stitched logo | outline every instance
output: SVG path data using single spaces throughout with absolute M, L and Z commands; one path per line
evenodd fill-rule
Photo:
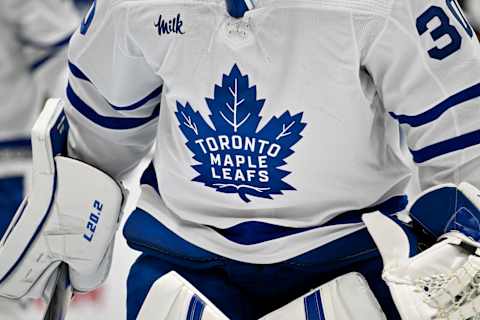
M 166 34 L 175 33 L 180 34 L 184 34 L 186 33 L 182 30 L 183 24 L 180 13 L 177 16 L 171 19 L 167 20 L 166 20 L 161 14 L 158 19 L 154 24 L 157 30 L 158 35 L 160 36 Z
M 187 139 L 186 145 L 194 155 L 193 159 L 198 163 L 191 166 L 200 174 L 192 180 L 202 183 L 209 187 L 214 188 L 219 192 L 237 194 L 244 202 L 250 202 L 249 196 L 272 199 L 272 195 L 281 195 L 283 191 L 297 189 L 282 180 L 291 173 L 281 168 L 287 164 L 285 159 L 294 154 L 292 147 L 302 138 L 301 133 L 307 124 L 302 122 L 303 113 L 291 115 L 289 111 L 284 112 L 280 117 L 272 117 L 264 127 L 258 128 L 261 118 L 260 113 L 265 103 L 264 99 L 257 100 L 256 86 L 249 87 L 249 80 L 247 75 L 243 75 L 235 64 L 229 75 L 223 75 L 222 85 L 215 85 L 214 98 L 206 98 L 207 105 L 211 113 L 209 117 L 213 124 L 213 128 L 207 123 L 199 112 L 194 110 L 188 102 L 184 105 L 177 101 L 177 110 L 176 115 L 181 131 Z

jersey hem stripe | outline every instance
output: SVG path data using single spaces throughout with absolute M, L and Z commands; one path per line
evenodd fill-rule
M 379 211 L 387 215 L 392 215 L 401 211 L 408 205 L 408 196 L 404 195 L 401 195 L 392 197 L 385 201 L 377 205 L 367 208 L 346 212 L 321 225 L 307 227 L 301 228 L 289 227 L 268 223 L 256 221 L 247 221 L 240 223 L 228 228 L 220 228 L 209 225 L 205 225 L 213 230 L 226 239 L 237 244 L 246 245 L 253 245 L 293 235 L 322 227 L 341 224 L 360 223 L 362 214 Z M 160 195 L 158 186 L 156 173 L 152 162 L 144 172 L 140 180 L 140 185 L 149 185 Z
M 389 114 L 401 124 L 407 124 L 413 127 L 418 127 L 424 125 L 437 119 L 444 113 L 450 109 L 458 105 L 473 99 L 480 97 L 480 83 L 478 83 L 449 97 L 434 107 L 420 114 L 416 115 L 398 115 L 392 112 Z

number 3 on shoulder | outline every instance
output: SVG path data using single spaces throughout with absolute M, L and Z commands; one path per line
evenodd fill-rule
M 416 19 L 416 27 L 420 36 L 424 35 L 429 30 L 430 35 L 435 42 L 446 36 L 449 38 L 448 44 L 441 47 L 436 46 L 427 51 L 431 58 L 438 60 L 442 60 L 448 57 L 460 49 L 463 40 L 459 30 L 452 24 L 449 16 L 442 7 L 436 6 L 431 6 L 421 15 Z M 456 0 L 445 0 L 450 12 L 463 28 L 472 39 L 474 35 L 473 29 L 463 14 L 461 9 Z M 429 24 L 436 19 L 440 24 L 434 28 Z

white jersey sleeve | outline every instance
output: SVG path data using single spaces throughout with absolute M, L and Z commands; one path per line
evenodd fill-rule
M 71 132 L 69 142 L 70 154 L 107 171 L 117 178 L 134 167 L 153 148 L 162 89 L 162 80 L 152 70 L 128 34 L 128 22 L 127 7 L 120 1 L 99 1 L 92 6 L 79 29 L 73 36 L 69 50 L 69 79 L 66 95 L 67 105 L 66 110 L 71 126 Z
M 73 32 L 78 26 L 80 18 L 73 4 L 73 1 L 52 0 L 28 1 L 16 1 L 6 0 L 4 4 L 4 14 L 5 18 L 10 24 L 15 25 L 15 31 L 18 42 L 22 49 L 23 56 L 27 63 L 28 70 L 36 74 L 40 86 L 50 94 L 58 96 L 60 93 L 56 84 L 59 72 L 64 68 L 65 62 L 65 50 L 69 40 Z
M 422 189 L 444 182 L 468 181 L 480 186 L 480 107 L 480 46 L 473 30 L 461 10 L 456 0 L 394 0 L 392 4 L 392 9 L 377 37 L 364 46 L 363 64 L 375 83 L 379 97 L 390 116 L 397 120 L 406 134 L 408 146 L 419 169 Z
M 5 0 L 4 6 L 6 19 L 18 25 L 18 32 L 25 44 L 29 44 L 43 48 L 50 47 L 53 45 L 57 45 L 72 33 L 73 29 L 77 27 L 77 15 L 73 5 L 72 1 L 53 0 L 23 1 Z
M 0 48 L 0 97 L 2 114 L 7 115 L 0 119 L 0 142 L 27 139 L 33 123 L 44 101 L 47 96 L 60 96 L 62 91 L 58 91 L 65 69 L 66 46 L 71 35 L 78 26 L 80 19 L 71 1 L 51 0 L 27 0 L 23 1 L 9 0 L 0 1 L 0 37 L 2 41 Z

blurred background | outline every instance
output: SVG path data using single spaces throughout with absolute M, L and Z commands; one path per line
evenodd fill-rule
M 71 35 L 80 24 L 82 18 L 88 10 L 93 0 L 0 0 L 0 96 L 2 115 L 0 119 L 0 213 L 11 217 L 27 192 L 30 184 L 31 156 L 29 132 L 47 97 L 59 97 L 65 89 L 68 41 Z M 138 254 L 127 247 L 120 231 L 117 236 L 112 273 L 103 287 L 86 295 L 79 295 L 74 298 L 68 316 L 69 320 L 125 319 L 126 291 L 126 278 L 129 269 Z M 17 302 L 0 298 L 0 320 L 41 320 L 46 307 L 42 301 L 23 301 Z M 132 210 L 140 190 L 131 190 L 133 196 L 130 206 Z M 7 226 L 3 225 L 0 218 L 0 239 Z M 138 176 L 132 175 L 132 185 Z
M 25 3 L 32 3 L 28 10 L 42 2 L 49 3 L 61 2 L 65 21 L 59 21 L 58 6 L 53 5 L 42 8 L 44 14 L 29 14 L 12 4 L 9 8 L 3 6 L 20 0 L 0 0 L 0 38 L 2 45 L 0 49 L 0 86 L 8 85 L 8 89 L 0 88 L 0 101 L 7 101 L 7 106 L 14 104 L 16 112 L 3 112 L 0 121 L 0 209 L 3 214 L 14 214 L 16 208 L 28 189 L 29 183 L 30 156 L 28 132 L 40 110 L 46 97 L 59 95 L 63 89 L 66 75 L 66 49 L 69 36 L 80 23 L 82 17 L 91 5 L 92 0 L 21 0 Z M 111 275 L 104 286 L 89 294 L 76 296 L 69 311 L 67 320 L 76 320 L 125 319 L 126 291 L 126 279 L 129 268 L 139 254 L 128 248 L 120 231 L 117 236 Z M 41 319 L 45 305 L 40 301 L 27 301 L 15 302 L 0 298 L 0 320 L 34 320 Z M 459 0 L 477 33 L 480 34 L 480 0 Z M 22 119 L 28 119 L 10 131 L 5 123 L 14 123 L 19 114 Z M 140 190 L 133 188 L 130 206 L 132 210 Z M 131 177 L 133 187 L 142 170 L 141 166 Z M 26 111 L 18 107 L 18 101 L 30 101 L 23 106 L 30 108 Z M 27 25 L 34 25 L 35 30 L 29 30 Z M 5 227 L 0 224 L 0 235 Z M 23 86 L 20 91 L 15 86 Z M 12 18 L 18 14 L 21 18 Z

